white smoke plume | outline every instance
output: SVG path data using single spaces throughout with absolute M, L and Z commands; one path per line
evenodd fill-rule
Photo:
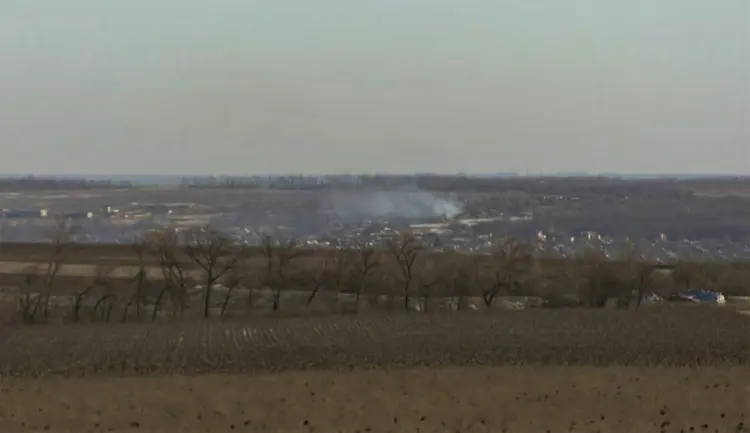
M 449 197 L 439 197 L 429 192 L 419 190 L 415 186 L 396 190 L 338 191 L 333 192 L 330 197 L 330 209 L 342 219 L 379 218 L 390 218 L 427 219 L 442 217 L 452 218 L 463 212 L 463 204 L 459 201 Z

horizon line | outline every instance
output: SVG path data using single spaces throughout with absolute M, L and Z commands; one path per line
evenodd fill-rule
M 121 173 L 56 173 L 0 172 L 0 179 L 19 179 L 31 177 L 43 179 L 92 179 L 102 180 L 106 179 L 119 180 L 145 178 L 179 179 L 192 178 L 208 178 L 212 177 L 221 178 L 283 177 L 294 176 L 311 177 L 376 176 L 408 177 L 425 176 L 504 178 L 534 178 L 557 177 L 600 177 L 615 178 L 619 177 L 632 178 L 741 178 L 750 177 L 750 173 L 692 172 L 597 172 L 560 171 L 546 172 L 530 170 L 526 172 L 511 172 L 507 171 L 489 172 L 414 172 L 406 173 L 384 172 L 300 173 L 289 172 L 242 174 L 215 173 L 197 174 Z

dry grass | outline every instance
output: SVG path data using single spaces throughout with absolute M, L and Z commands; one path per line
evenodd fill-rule
M 750 371 L 737 368 L 688 368 L 652 369 L 620 367 L 597 368 L 575 367 L 479 367 L 475 368 L 403 369 L 384 371 L 315 372 L 291 372 L 279 374 L 142 378 L 32 379 L 3 380 L 0 422 L 4 431 L 82 432 L 86 431 L 201 432 L 237 431 L 246 432 L 483 432 L 662 432 L 748 432 Z
M 192 320 L 184 322 L 153 325 L 139 324 L 116 324 L 11 326 L 0 329 L 0 374 L 7 376 L 27 376 L 154 375 L 171 374 L 273 372 L 290 370 L 413 367 L 417 366 L 518 365 L 574 365 L 683 366 L 750 365 L 750 320 L 736 313 L 712 309 L 686 307 L 635 311 L 583 310 L 539 310 L 522 312 L 422 315 L 417 314 L 340 316 L 219 321 Z
M 198 320 L 153 325 L 130 324 L 7 326 L 0 329 L 0 431 L 99 432 L 220 432 L 473 432 L 744 432 L 750 416 L 750 320 L 737 314 L 710 308 L 669 308 L 638 311 L 578 310 L 541 310 L 521 312 L 432 315 L 407 314 L 281 318 L 224 321 Z
M 722 182 L 710 183 L 712 182 L 708 182 L 701 185 L 694 185 L 689 188 L 697 197 L 726 197 L 730 196 L 741 197 L 750 197 L 750 184 L 744 183 Z
M 281 275 L 277 269 L 269 274 L 268 259 L 279 252 L 264 257 L 260 248 L 248 250 L 235 269 L 215 282 L 255 289 L 271 289 L 279 292 L 316 290 L 335 293 L 363 291 L 363 296 L 376 295 L 403 296 L 405 287 L 410 298 L 445 296 L 479 297 L 494 292 L 498 295 L 523 295 L 539 297 L 553 304 L 603 306 L 610 297 L 630 302 L 635 286 L 666 297 L 683 287 L 701 287 L 720 290 L 730 296 L 750 293 L 750 267 L 745 262 L 681 262 L 673 273 L 652 273 L 652 264 L 619 260 L 606 260 L 595 253 L 576 258 L 532 258 L 527 248 L 509 249 L 505 246 L 493 256 L 430 252 L 421 253 L 407 282 L 392 253 L 385 252 L 374 271 L 360 284 L 353 266 L 361 254 L 354 250 L 343 252 L 329 250 L 299 249 L 300 255 L 290 262 Z M 147 253 L 140 262 L 132 245 L 90 245 L 77 244 L 66 247 L 61 266 L 54 275 L 50 296 L 71 298 L 97 281 L 95 288 L 86 294 L 90 302 L 107 295 L 114 304 L 113 311 L 120 310 L 137 286 L 142 302 L 153 305 L 164 287 L 179 287 L 171 292 L 169 298 L 186 299 L 185 288 L 199 284 L 205 286 L 207 273 L 189 260 L 188 255 L 174 250 L 182 271 L 178 281 L 164 281 L 164 271 L 156 258 Z M 50 246 L 38 244 L 1 244 L 0 290 L 30 293 L 45 292 Z M 204 303 L 182 304 L 183 311 Z M 220 305 L 220 297 L 212 296 L 215 306 Z M 196 313 L 205 313 L 202 308 L 193 308 Z M 144 279 L 135 277 L 143 269 Z M 161 305 L 164 312 L 173 306 Z

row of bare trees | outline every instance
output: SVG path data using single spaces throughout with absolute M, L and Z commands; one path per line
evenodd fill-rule
M 253 292 L 259 290 L 270 290 L 273 312 L 281 309 L 285 290 L 305 291 L 307 307 L 311 306 L 320 292 L 348 293 L 354 296 L 354 311 L 358 312 L 363 296 L 387 296 L 391 299 L 402 298 L 404 310 L 429 310 L 433 296 L 450 297 L 456 309 L 466 308 L 468 298 L 478 298 L 488 308 L 501 296 L 537 296 L 552 305 L 583 305 L 597 309 L 613 299 L 620 305 L 638 307 L 646 290 L 666 295 L 678 288 L 731 286 L 737 291 L 745 288 L 750 269 L 744 264 L 681 263 L 670 276 L 654 271 L 653 265 L 645 262 L 632 246 L 615 260 L 609 260 L 600 250 L 586 250 L 573 260 L 535 256 L 531 245 L 513 238 L 500 241 L 490 254 L 472 255 L 429 251 L 416 237 L 408 233 L 398 234 L 381 247 L 331 251 L 311 251 L 298 248 L 292 243 L 266 237 L 260 247 L 250 247 L 208 227 L 180 231 L 170 227 L 149 233 L 133 244 L 134 273 L 127 275 L 117 274 L 118 263 L 101 263 L 86 283 L 73 289 L 71 307 L 72 321 L 81 321 L 86 310 L 89 317 L 110 321 L 114 311 L 119 311 L 120 320 L 125 321 L 134 315 L 140 320 L 149 306 L 152 321 L 169 310 L 176 318 L 191 310 L 206 318 L 216 315 L 226 316 L 234 303 L 238 289 L 243 289 L 247 310 L 254 307 Z M 43 269 L 36 267 L 27 273 L 26 288 L 18 303 L 23 321 L 32 322 L 49 319 L 58 276 L 66 263 L 66 251 L 73 246 L 72 226 L 62 221 L 51 236 L 49 261 Z M 200 308 L 191 308 L 191 296 L 201 295 Z M 215 299 L 219 286 L 224 298 Z
M 36 266 L 27 270 L 25 274 L 24 283 L 27 289 L 19 300 L 19 310 L 24 321 L 33 321 L 41 313 L 46 320 L 50 315 L 50 303 L 56 278 L 64 263 L 66 250 L 73 244 L 75 229 L 68 219 L 58 219 L 49 234 L 50 247 L 48 259 L 44 271 L 40 274 L 40 269 Z M 40 291 L 32 291 L 30 287 L 39 287 Z

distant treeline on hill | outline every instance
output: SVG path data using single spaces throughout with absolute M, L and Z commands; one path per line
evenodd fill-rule
M 492 192 L 512 190 L 535 194 L 610 193 L 614 191 L 626 194 L 659 190 L 682 191 L 679 181 L 672 179 L 649 179 L 629 180 L 605 177 L 547 177 L 543 178 L 521 177 L 483 177 L 456 175 L 422 174 L 406 175 L 366 174 L 352 175 L 319 175 L 255 176 L 217 176 L 183 177 L 180 182 L 180 186 L 194 188 L 253 188 L 309 190 L 333 188 L 344 189 L 374 188 L 379 189 L 394 189 L 406 187 L 415 187 L 422 190 L 450 192 Z
M 46 177 L 39 177 L 30 175 L 22 177 L 12 177 L 0 178 L 0 191 L 47 190 L 67 190 L 82 189 L 105 188 L 125 188 L 133 186 L 131 182 L 121 180 L 117 181 L 104 179 L 100 180 L 94 180 L 82 178 L 68 178 Z
M 406 175 L 390 174 L 287 175 L 228 176 L 112 175 L 81 175 L 77 176 L 57 175 L 40 176 L 30 175 L 0 175 L 0 190 L 7 190 L 113 188 L 123 188 L 153 185 L 168 186 L 180 186 L 184 188 L 261 189 L 278 189 L 311 190 L 332 188 L 341 189 L 354 189 L 365 188 L 388 189 L 415 187 L 422 190 L 453 192 L 494 192 L 511 190 L 534 194 L 554 194 L 573 195 L 591 193 L 616 193 L 622 196 L 657 191 L 673 193 L 695 184 L 722 186 L 729 183 L 750 183 L 750 178 L 731 177 L 699 178 L 660 177 L 642 178 L 603 175 L 595 176 L 571 173 L 539 177 L 517 176 L 501 173 L 494 175 L 444 174 L 419 173 Z

